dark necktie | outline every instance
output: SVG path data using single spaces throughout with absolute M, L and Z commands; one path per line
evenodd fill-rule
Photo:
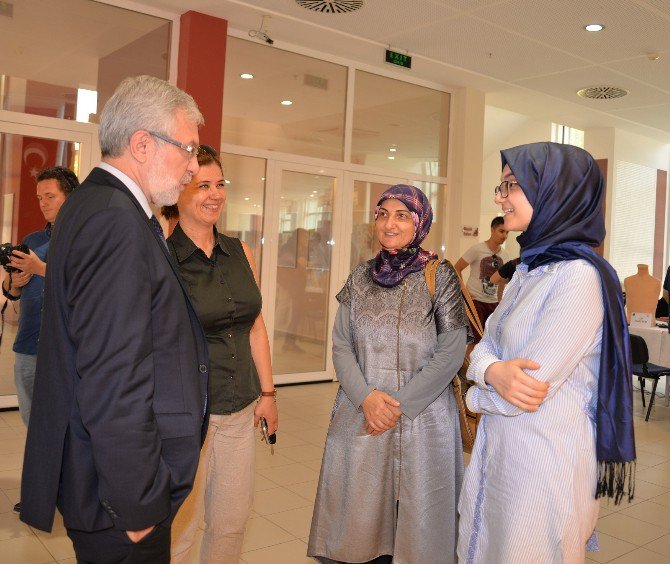
M 163 230 L 159 222 L 155 216 L 156 215 L 152 215 L 150 219 L 151 224 L 154 230 L 157 234 L 165 247 L 167 250 L 167 244 L 164 235 Z

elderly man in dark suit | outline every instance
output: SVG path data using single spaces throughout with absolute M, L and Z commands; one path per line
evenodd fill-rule
M 191 489 L 197 465 L 206 410 L 208 366 L 206 343 L 199 322 L 169 256 L 161 229 L 149 206 L 174 205 L 181 190 L 197 171 L 198 127 L 204 120 L 191 96 L 164 81 L 146 76 L 125 79 L 103 109 L 99 133 L 103 159 L 62 207 L 50 247 L 33 404 L 26 445 L 21 494 L 21 520 L 49 532 L 58 506 L 80 562 L 169 562 L 170 526 L 176 511 Z

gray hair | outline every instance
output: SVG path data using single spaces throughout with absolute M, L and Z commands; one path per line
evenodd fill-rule
M 154 131 L 169 136 L 174 123 L 175 111 L 180 110 L 197 125 L 203 125 L 204 119 L 191 95 L 161 79 L 146 75 L 124 78 L 106 104 L 102 112 L 99 128 L 99 138 L 102 156 L 119 157 L 128 146 L 132 135 L 139 130 Z

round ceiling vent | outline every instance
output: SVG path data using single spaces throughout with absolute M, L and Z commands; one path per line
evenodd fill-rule
M 297 4 L 307 9 L 318 12 L 325 13 L 343 13 L 356 11 L 362 7 L 364 3 L 364 0 L 296 0 Z
M 579 90 L 577 93 L 580 97 L 601 100 L 606 100 L 620 98 L 627 95 L 628 91 L 618 87 L 608 86 L 594 86 Z

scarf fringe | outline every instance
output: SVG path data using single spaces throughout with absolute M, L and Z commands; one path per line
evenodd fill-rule
M 629 503 L 634 499 L 636 464 L 636 460 L 626 462 L 598 461 L 599 472 L 596 495 L 596 499 L 602 497 L 614 498 L 615 505 L 619 505 L 624 495 L 628 496 Z

